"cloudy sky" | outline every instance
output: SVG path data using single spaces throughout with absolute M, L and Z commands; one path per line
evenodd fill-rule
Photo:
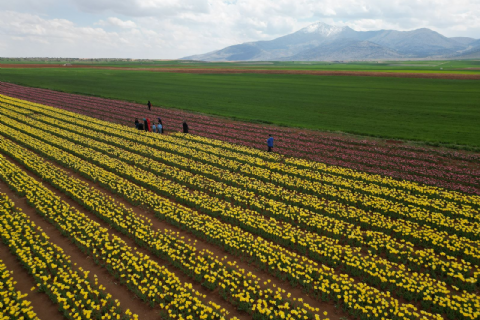
M 267 40 L 290 33 L 317 21 L 334 25 L 349 26 L 356 30 L 374 30 L 385 29 L 408 30 L 425 27 L 435 30 L 446 36 L 464 36 L 480 38 L 480 0 L 275 0 L 0 0 L 0 57 L 104 57 L 170 59 L 217 50 L 226 46 L 250 41 Z

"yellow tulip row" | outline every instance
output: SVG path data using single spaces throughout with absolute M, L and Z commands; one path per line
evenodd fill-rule
M 437 255 L 431 250 L 414 250 L 413 245 L 393 241 L 392 237 L 376 232 L 362 232 L 352 224 L 315 214 L 306 210 L 295 210 L 294 206 L 285 207 L 279 202 L 252 194 L 202 176 L 195 175 L 189 172 L 173 168 L 154 161 L 150 158 L 156 158 L 160 154 L 155 150 L 145 153 L 149 158 L 134 154 L 114 146 L 80 136 L 74 133 L 82 133 L 89 136 L 94 135 L 95 131 L 69 125 L 70 132 L 57 128 L 62 126 L 62 122 L 36 115 L 36 119 L 49 123 L 55 126 L 47 126 L 37 122 L 31 122 L 30 125 L 65 138 L 98 151 L 115 156 L 129 163 L 133 163 L 151 171 L 192 187 L 210 191 L 210 195 L 233 200 L 245 208 L 254 207 L 259 211 L 279 219 L 288 221 L 314 231 L 327 234 L 334 237 L 346 239 L 350 243 L 367 246 L 372 251 L 387 252 L 390 260 L 402 261 L 415 270 L 428 267 L 430 274 L 444 276 L 444 281 L 457 285 L 461 288 L 473 291 L 480 273 L 476 267 L 472 268 L 469 264 L 457 262 L 455 258 L 442 255 Z M 119 138 L 110 138 L 106 135 L 100 133 L 97 138 L 104 141 L 114 140 L 116 145 L 124 144 L 125 149 L 143 153 L 140 145 L 128 145 Z M 165 158 L 170 161 L 177 156 L 170 154 Z M 345 213 L 342 207 L 338 206 L 339 214 Z M 231 175 L 225 171 L 224 176 Z M 329 206 L 333 208 L 331 201 Z M 364 216 L 369 217 L 365 212 Z
M 480 215 L 477 209 L 465 205 L 459 206 L 453 203 L 422 198 L 404 192 L 398 191 L 394 188 L 387 188 L 359 180 L 349 179 L 329 174 L 313 172 L 303 169 L 294 168 L 278 162 L 265 163 L 261 166 L 258 159 L 245 156 L 240 153 L 230 153 L 229 159 L 224 159 L 229 155 L 229 151 L 193 143 L 186 144 L 189 149 L 195 148 L 208 153 L 208 161 L 229 169 L 238 171 L 264 181 L 268 181 L 294 191 L 316 195 L 320 195 L 324 198 L 332 199 L 367 210 L 373 210 L 397 218 L 402 218 L 429 224 L 440 229 L 472 237 L 472 239 L 480 239 Z M 162 145 L 166 139 L 155 135 L 150 136 L 156 140 L 162 139 Z M 127 137 L 123 132 L 111 133 Z M 201 137 L 196 138 L 209 141 L 212 139 Z M 102 129 L 93 125 L 91 129 Z M 190 139 L 191 135 L 187 135 L 184 139 Z M 213 159 L 212 154 L 221 159 Z M 297 201 L 297 205 L 301 205 L 302 201 Z
M 339 200 L 367 210 L 374 209 L 397 218 L 405 217 L 414 221 L 419 221 L 423 224 L 426 222 L 434 226 L 438 225 L 441 231 L 445 230 L 453 232 L 463 236 L 471 235 L 474 239 L 479 237 L 477 224 L 472 225 L 468 220 L 478 221 L 474 219 L 479 219 L 478 210 L 474 210 L 464 205 L 461 208 L 454 204 L 437 200 L 431 200 L 420 198 L 415 202 L 409 200 L 418 198 L 408 193 L 399 194 L 392 200 L 403 202 L 407 200 L 419 207 L 411 209 L 388 199 L 398 192 L 392 188 L 381 187 L 359 181 L 323 174 L 320 181 L 305 181 L 304 177 L 297 177 L 293 179 L 289 177 L 279 177 L 278 173 L 271 177 L 268 173 L 265 177 L 272 178 L 277 183 L 294 190 L 301 190 L 305 187 L 307 192 L 317 194 L 319 191 L 322 196 Z M 466 220 L 455 221 L 438 213 L 431 218 L 429 212 L 422 208 L 431 204 L 429 209 L 438 212 L 455 219 L 462 215 Z M 259 171 L 249 168 L 249 162 L 242 169 L 244 173 L 251 174 Z M 222 158 L 228 154 L 223 150 L 208 150 L 214 152 Z M 110 130 L 104 128 L 113 125 L 102 122 L 100 127 L 112 134 L 116 134 Z M 90 126 L 94 122 L 101 121 L 96 119 L 92 121 L 89 119 L 86 125 Z M 240 159 L 242 154 L 234 154 L 231 159 Z M 120 137 L 125 135 L 124 127 L 120 132 Z M 377 199 L 382 195 L 387 195 L 387 199 Z M 179 140 L 169 137 L 163 139 L 174 139 L 178 145 Z M 189 150 L 196 144 L 189 143 Z M 377 194 L 368 195 L 375 189 Z M 71 117 L 66 117 L 65 121 L 71 121 Z M 138 135 L 138 131 L 134 131 L 132 135 Z M 242 166 L 242 161 L 235 166 Z M 272 163 L 273 168 L 279 163 Z M 55 111 L 53 117 L 59 116 Z M 310 174 L 307 179 L 313 179 Z M 40 112 L 49 112 L 42 109 Z M 197 138 L 210 141 L 206 138 Z M 184 139 L 194 138 L 188 136 Z M 301 205 L 302 201 L 296 204 Z
M 172 232 L 154 231 L 150 220 L 142 216 L 138 216 L 131 210 L 83 182 L 69 175 L 61 169 L 50 166 L 44 159 L 29 151 L 5 139 L 0 144 L 0 150 L 13 157 L 32 171 L 38 174 L 43 180 L 48 182 L 68 195 L 83 206 L 94 213 L 119 231 L 135 239 L 137 243 L 148 248 L 154 254 L 168 260 L 178 267 L 190 277 L 212 291 L 219 288 L 226 301 L 234 301 L 234 305 L 243 310 L 253 314 L 253 305 L 259 303 L 266 304 L 276 317 L 281 311 L 285 319 L 295 319 L 295 314 L 309 315 L 309 319 L 313 319 L 315 315 L 311 312 L 320 311 L 307 305 L 298 308 L 295 303 L 283 297 L 285 292 L 279 288 L 275 291 L 262 285 L 257 277 L 240 268 L 232 268 L 234 264 L 225 259 L 220 260 L 207 250 L 197 251 L 195 247 L 186 243 Z M 287 305 L 283 310 L 277 307 Z M 250 297 L 245 302 L 245 297 Z
M 63 250 L 50 242 L 48 237 L 30 221 L 26 214 L 14 206 L 13 202 L 4 194 L 0 194 L 0 235 L 2 239 L 34 278 L 38 286 L 31 289 L 46 293 L 54 303 L 58 304 L 60 310 L 69 319 L 137 319 L 136 314 L 132 317 L 120 310 L 109 294 L 105 293 L 102 286 L 90 283 L 86 276 L 74 271 L 71 267 L 70 257 L 64 254 Z M 27 319 L 31 318 L 36 319 L 35 313 L 31 309 L 28 302 L 24 302 L 15 308 L 19 311 L 25 307 Z M 9 319 L 23 319 L 17 314 L 13 314 Z
M 331 215 L 332 217 L 351 222 L 356 222 L 368 229 L 384 231 L 391 233 L 398 237 L 411 241 L 417 245 L 422 245 L 427 247 L 432 247 L 440 253 L 445 252 L 453 255 L 457 255 L 473 262 L 478 262 L 480 258 L 478 245 L 475 241 L 455 236 L 455 235 L 447 237 L 444 233 L 440 233 L 435 230 L 428 227 L 401 220 L 388 219 L 379 214 L 366 213 L 359 209 L 349 206 L 346 212 L 344 207 L 330 200 L 327 204 L 318 202 L 315 206 L 319 213 Z M 148 140 L 149 136 L 136 135 L 140 139 L 144 138 Z M 381 241 L 376 240 L 376 246 L 381 248 Z M 431 257 L 428 252 L 423 257 Z M 311 197 L 307 200 L 315 203 Z M 459 270 L 466 270 L 460 266 Z M 469 275 L 463 272 L 467 278 Z M 437 262 L 443 259 L 436 259 Z M 264 191 L 269 189 L 262 188 Z M 288 199 L 294 199 L 293 196 Z
M 345 254 L 349 247 L 336 246 L 332 248 L 319 246 L 324 244 L 325 238 L 315 242 L 311 241 L 311 236 L 306 239 L 300 239 L 294 231 L 289 241 L 294 240 L 301 243 L 298 248 L 310 248 L 309 254 L 316 258 L 322 258 L 331 262 L 341 262 L 344 267 L 351 272 L 366 276 L 368 280 L 381 287 L 394 287 L 397 293 L 411 299 L 420 299 L 425 304 L 429 304 L 430 295 L 435 292 L 432 304 L 433 308 L 443 309 L 445 304 L 446 312 L 458 312 L 454 309 L 466 310 L 477 305 L 475 295 L 464 293 L 459 295 L 452 293 L 440 282 L 434 280 L 427 275 L 411 273 L 400 266 L 395 266 L 387 261 L 374 257 L 366 257 L 354 255 L 355 251 L 351 250 L 352 254 Z M 29 134 L 36 134 L 56 145 L 62 145 L 64 149 L 81 153 L 95 162 L 102 163 L 114 171 L 118 171 L 134 180 L 136 176 L 143 177 L 140 181 L 147 186 L 156 186 L 155 180 L 160 180 L 156 177 L 152 177 L 149 173 L 126 165 L 117 160 L 108 159 L 105 155 L 58 138 L 45 132 L 37 132 L 40 130 L 32 130 Z M 274 225 L 262 228 L 263 219 L 254 219 L 250 216 L 226 208 L 219 213 L 230 220 L 235 219 L 241 222 L 254 232 L 268 236 L 270 230 Z M 18 135 L 18 140 L 35 148 L 41 148 L 43 143 L 34 140 L 12 129 L 10 136 Z M 44 152 L 55 158 L 54 148 L 46 144 Z M 278 230 L 270 233 L 275 240 L 282 237 L 279 227 Z M 208 197 L 201 197 L 196 203 L 201 206 L 208 202 Z M 170 196 L 177 196 L 184 191 L 178 188 L 170 192 Z M 28 131 L 28 127 L 23 129 L 21 123 L 16 123 L 14 128 Z M 167 181 L 163 181 L 159 190 L 165 191 Z M 291 232 L 294 228 L 285 229 L 283 224 L 281 230 Z M 64 157 L 64 152 L 59 151 L 60 157 Z M 75 163 L 72 159 L 67 163 Z M 259 228 L 264 232 L 258 232 Z M 235 217 L 240 215 L 240 219 Z M 211 205 L 210 209 L 215 208 Z M 76 160 L 76 164 L 80 161 Z
M 374 252 L 383 248 L 388 248 L 391 258 L 396 260 L 409 261 L 414 265 L 421 266 L 429 265 L 431 274 L 445 274 L 450 277 L 446 281 L 452 283 L 456 283 L 463 288 L 474 289 L 472 285 L 476 280 L 469 279 L 469 275 L 471 275 L 470 268 L 467 264 L 458 263 L 452 258 L 446 261 L 441 256 L 435 257 L 430 250 L 420 251 L 416 254 L 410 254 L 413 252 L 413 245 L 403 244 L 399 243 L 398 245 L 378 233 L 369 233 L 367 237 L 372 237 L 370 242 Z M 260 203 L 252 196 L 247 199 L 249 207 L 259 203 L 258 207 L 263 210 L 265 202 L 269 204 L 275 217 L 291 217 L 291 219 L 297 219 L 309 229 L 324 230 L 330 229 L 334 234 L 345 234 L 345 230 L 351 230 L 355 228 L 350 225 L 346 228 L 342 228 L 341 224 L 330 221 L 323 217 L 318 215 L 308 215 L 308 211 L 300 211 L 300 215 L 291 215 L 292 207 L 284 208 L 280 203 L 270 200 Z M 366 227 L 381 226 L 385 229 L 386 222 L 390 222 L 389 229 L 398 231 L 402 225 L 402 221 L 397 220 L 391 221 L 387 220 L 380 215 L 370 215 L 355 208 L 349 208 L 348 212 L 341 206 L 333 206 L 336 204 L 329 201 L 329 206 L 323 210 L 330 209 L 330 215 L 337 217 L 343 215 L 345 220 L 352 220 L 353 213 L 357 212 L 357 219 L 362 221 L 363 225 L 369 219 L 372 223 Z M 115 150 L 115 147 L 105 146 L 103 152 L 110 152 L 119 157 L 125 159 L 129 162 L 139 163 L 128 158 L 128 153 L 121 150 Z M 441 243 L 444 237 L 431 232 L 426 234 L 422 240 L 428 239 L 432 242 Z M 404 233 L 420 233 L 416 230 L 421 227 L 409 224 L 403 224 Z M 231 188 L 227 186 L 220 186 L 215 189 L 216 196 L 227 193 L 232 194 Z M 153 161 L 137 156 L 140 162 L 144 161 L 144 166 L 155 171 L 155 164 Z M 347 237 L 353 239 L 358 238 L 357 242 L 368 244 L 360 238 L 361 234 L 357 229 Z M 462 243 L 453 239 L 446 243 L 445 248 L 452 248 Z M 157 173 L 168 174 L 169 167 L 163 166 L 157 169 Z M 89 139 L 82 144 L 93 147 L 99 143 Z M 237 202 L 241 202 L 243 195 L 237 192 L 233 194 Z M 48 126 L 46 130 L 50 132 L 61 132 L 62 130 Z M 69 132 L 62 135 L 71 139 L 76 137 Z M 198 179 L 201 187 L 206 184 L 205 178 Z M 175 169 L 172 175 L 177 178 L 181 177 Z M 332 223 L 335 223 L 335 228 L 330 228 Z M 156 152 L 152 150 L 152 158 Z M 142 148 L 140 146 L 136 146 L 137 150 Z M 127 147 L 130 148 L 135 148 L 135 145 Z M 75 126 L 68 126 L 73 130 Z M 30 125 L 37 126 L 36 122 Z M 425 227 L 421 232 L 425 233 Z M 463 276 L 456 275 L 458 272 Z M 457 251 L 461 252 L 462 247 Z M 84 132 L 89 131 L 84 128 Z M 79 142 L 78 138 L 74 141 Z M 55 125 L 61 125 L 59 122 Z M 183 175 L 185 178 L 185 170 Z M 358 212 L 362 213 L 360 216 Z
M 466 195 L 456 192 L 452 193 L 456 196 L 448 195 L 444 199 L 440 198 L 428 199 L 411 193 L 417 184 L 423 190 L 430 187 L 413 183 L 406 188 L 408 192 L 401 191 L 398 184 L 407 185 L 411 182 L 390 180 L 395 184 L 389 187 L 383 187 L 373 184 L 377 179 L 369 180 L 368 177 L 380 177 L 382 181 L 388 178 L 373 175 L 354 171 L 349 169 L 334 167 L 315 162 L 307 162 L 316 167 L 328 168 L 330 170 L 321 174 L 288 166 L 279 162 L 278 159 L 271 163 L 261 160 L 257 157 L 245 157 L 242 153 L 248 148 L 197 136 L 176 134 L 182 139 L 173 136 L 167 137 L 155 135 L 150 137 L 178 144 L 185 144 L 184 139 L 190 140 L 194 143 L 188 143 L 189 148 L 200 148 L 207 152 L 218 155 L 222 159 L 230 155 L 230 159 L 241 160 L 248 165 L 258 165 L 277 172 L 284 171 L 300 177 L 300 183 L 292 184 L 291 188 L 301 189 L 305 179 L 331 184 L 343 189 L 350 189 L 354 191 L 381 197 L 397 201 L 411 203 L 419 207 L 427 207 L 434 211 L 455 217 L 462 215 L 466 218 L 479 220 L 478 210 L 465 205 L 459 206 L 449 201 L 458 196 L 472 198 L 473 204 L 480 204 L 480 197 Z M 119 131 L 122 138 L 127 132 L 137 136 L 139 131 L 111 123 L 61 110 L 50 113 L 54 118 L 62 114 L 69 116 L 63 120 L 72 121 L 72 113 L 76 118 L 87 120 L 87 125 L 96 124 L 110 133 L 115 134 L 109 127 Z M 337 169 L 343 171 L 347 170 L 355 173 L 354 179 L 347 179 L 334 174 Z M 197 141 L 209 144 L 218 144 L 224 147 L 229 146 L 233 151 L 237 148 L 239 152 L 230 153 L 223 148 L 208 148 Z M 307 160 L 291 158 L 284 160 L 288 163 L 298 161 L 303 162 Z M 22 100 L 10 100 L 18 105 L 22 104 Z M 24 107 L 37 105 L 25 102 Z M 49 114 L 46 109 L 42 108 L 39 112 Z M 251 148 L 256 153 L 262 152 Z M 58 109 L 47 107 L 54 111 Z M 303 176 L 300 172 L 307 172 Z M 253 173 L 255 170 L 249 169 Z M 284 181 L 289 181 L 289 177 Z M 431 187 L 436 190 L 439 188 Z
M 430 200 L 421 199 L 419 206 L 408 206 L 374 195 L 367 195 L 360 187 L 364 186 L 370 190 L 383 188 L 377 186 L 369 187 L 360 181 L 355 191 L 343 187 L 353 185 L 351 180 L 342 181 L 338 176 L 332 176 L 322 175 L 322 182 L 314 180 L 309 181 L 297 176 L 290 176 L 268 171 L 264 168 L 232 160 L 230 161 L 221 157 L 215 163 L 232 170 L 238 170 L 242 173 L 255 177 L 262 181 L 269 181 L 292 190 L 306 190 L 307 194 L 300 194 L 296 196 L 285 195 L 291 203 L 314 211 L 325 202 L 318 199 L 317 194 L 330 200 L 337 200 L 347 205 L 369 211 L 373 209 L 378 217 L 381 213 L 396 219 L 401 218 L 428 225 L 441 232 L 445 231 L 474 240 L 480 240 L 480 222 L 475 219 L 480 219 L 479 212 L 463 205 L 461 209 L 450 204 L 444 209 L 445 204 L 440 203 L 436 208 L 441 208 L 445 213 L 431 212 L 424 208 L 426 204 L 431 203 Z M 106 130 L 103 125 L 95 126 L 89 121 L 82 124 L 93 129 Z M 204 154 L 202 160 L 210 162 L 214 161 L 211 154 Z M 192 145 L 189 144 L 188 148 L 183 148 L 184 153 L 192 152 Z M 170 150 L 175 149 L 179 153 L 179 148 L 170 144 Z M 165 141 L 170 137 L 164 137 L 161 147 L 165 148 Z M 338 183 L 340 187 L 326 184 L 324 183 Z M 138 137 L 138 133 L 132 133 L 134 140 Z M 71 121 L 70 117 L 64 117 L 62 120 Z M 124 130 L 117 135 L 125 136 Z M 55 117 L 62 117 L 57 114 L 49 114 Z M 379 190 L 378 194 L 382 194 L 386 190 Z M 218 153 L 224 155 L 224 151 L 215 151 Z M 48 112 L 36 109 L 44 114 Z M 160 147 L 157 140 L 157 144 L 151 146 Z M 377 222 L 379 218 L 375 217 L 373 221 Z M 151 135 L 151 137 L 158 137 L 158 135 Z M 313 179 L 310 175 L 307 179 Z M 274 162 L 274 166 L 279 165 Z M 396 225 L 393 229 L 397 229 Z
M 379 319 L 384 315 L 396 319 L 409 319 L 416 318 L 441 319 L 441 317 L 430 314 L 422 310 L 418 311 L 414 306 L 407 304 L 401 304 L 388 293 L 384 293 L 360 283 L 356 284 L 354 280 L 345 275 L 337 275 L 333 270 L 323 266 L 319 266 L 314 262 L 270 243 L 258 237 L 253 236 L 227 224 L 223 224 L 207 216 L 199 215 L 187 208 L 173 204 L 140 187 L 135 185 L 108 172 L 95 169 L 94 166 L 67 154 L 53 147 L 46 145 L 44 151 L 52 157 L 59 157 L 60 161 L 73 165 L 74 169 L 99 181 L 103 181 L 103 185 L 121 193 L 134 203 L 149 206 L 156 209 L 156 214 L 180 226 L 187 227 L 198 235 L 202 233 L 210 239 L 234 252 L 251 257 L 261 267 L 281 278 L 287 279 L 293 283 L 299 283 L 316 297 L 324 299 L 331 299 L 342 302 L 351 314 L 360 316 L 375 313 L 379 314 Z M 13 130 L 24 143 L 32 139 Z M 435 296 L 433 304 L 438 304 L 444 298 Z M 36 147 L 42 148 L 42 143 L 38 140 L 34 143 Z M 90 175 L 94 169 L 94 174 Z M 456 302 L 456 307 L 460 306 Z
M 480 208 L 480 197 L 476 195 L 469 195 L 437 187 L 425 185 L 410 181 L 401 181 L 388 177 L 362 172 L 347 168 L 328 165 L 323 163 L 301 158 L 295 158 L 282 158 L 286 164 L 301 169 L 306 169 L 307 176 L 312 170 L 314 175 L 316 170 L 324 174 L 330 174 L 346 178 L 344 186 L 346 187 L 353 183 L 352 187 L 356 186 L 357 182 L 360 186 L 362 181 L 367 183 L 366 187 L 375 185 L 387 187 L 380 189 L 374 186 L 374 189 L 364 189 L 374 194 L 383 195 L 377 190 L 386 190 L 386 195 L 414 203 L 418 203 L 417 195 L 425 199 L 429 198 L 431 202 L 428 204 L 439 210 L 446 210 L 445 207 L 449 207 L 456 208 L 455 203 L 460 203 L 469 205 Z M 184 135 L 180 133 L 175 133 L 174 135 L 186 140 L 207 144 L 242 153 L 247 153 L 246 149 L 254 150 L 260 153 L 269 162 L 280 162 L 277 157 L 269 157 L 269 153 L 219 140 L 193 135 Z
M 213 139 L 197 136 L 178 134 L 165 137 L 160 137 L 154 134 L 154 138 L 184 145 L 188 144 L 189 147 L 216 155 L 222 158 L 227 158 L 251 165 L 256 165 L 267 169 L 271 171 L 282 172 L 305 179 L 316 179 L 324 183 L 329 182 L 337 182 L 339 186 L 348 187 L 352 188 L 354 185 L 357 189 L 367 193 L 380 188 L 373 186 L 369 188 L 374 182 L 382 181 L 382 186 L 387 181 L 392 181 L 391 185 L 387 184 L 388 188 L 384 188 L 388 197 L 394 197 L 398 192 L 399 196 L 395 198 L 400 201 L 414 201 L 416 193 L 422 193 L 426 188 L 433 192 L 428 186 L 415 183 L 398 181 L 390 178 L 356 171 L 340 167 L 328 166 L 324 164 L 296 158 L 286 158 L 284 163 L 280 161 L 267 162 L 261 158 L 245 155 L 241 152 L 234 152 L 238 149 L 242 150 L 246 147 L 220 142 L 223 146 L 230 145 L 232 152 L 223 148 L 216 148 L 205 144 L 213 144 Z M 433 202 L 426 202 L 424 197 L 419 198 L 417 202 L 421 206 L 430 204 L 436 209 L 448 214 L 449 207 L 456 209 L 461 208 L 458 213 L 462 214 L 466 211 L 468 215 L 469 207 L 463 205 L 459 207 L 452 203 L 444 205 L 438 197 L 443 198 L 442 194 L 447 193 L 444 200 L 449 201 L 453 198 L 462 202 L 470 203 L 478 208 L 480 205 L 480 197 L 473 195 L 467 195 L 457 192 L 440 189 L 432 186 L 431 189 L 443 191 L 435 197 Z M 97 119 L 80 115 L 79 118 L 89 118 L 89 123 L 95 123 L 109 130 L 111 128 L 121 130 L 123 135 L 127 132 L 134 134 L 139 134 L 138 130 L 131 128 L 127 128 Z M 329 169 L 320 173 L 302 169 L 305 165 L 299 167 L 288 165 L 297 161 L 304 163 L 306 161 L 317 169 L 324 168 Z M 354 173 L 354 179 L 341 180 L 339 176 L 350 177 L 344 172 L 350 172 Z M 324 179 L 325 174 L 332 174 L 338 177 L 335 179 Z M 203 143 L 196 143 L 196 141 L 191 141 L 185 142 L 184 139 L 201 141 Z M 62 110 L 60 113 L 69 115 L 67 112 Z M 179 140 L 176 136 L 182 136 L 183 139 Z M 379 196 L 384 193 L 376 191 Z M 408 192 L 402 192 L 401 189 L 405 189 Z M 368 178 L 373 176 L 373 180 Z M 361 182 L 367 182 L 367 185 Z M 469 216 L 475 217 L 475 214 Z
M 0 261 L 0 319 L 6 319 L 17 320 L 21 319 L 28 320 L 39 320 L 31 305 L 31 302 L 26 299 L 27 295 L 15 290 L 14 284 L 17 284 L 12 277 L 13 271 L 9 271 L 1 259 Z M 5 201 L 4 194 L 0 194 L 0 214 L 4 209 L 1 204 Z
M 201 320 L 225 319 L 228 312 L 211 301 L 208 306 L 198 298 L 201 294 L 196 291 L 187 283 L 181 283 L 178 278 L 164 267 L 159 265 L 147 256 L 133 250 L 122 240 L 115 236 L 110 236 L 109 232 L 80 212 L 75 210 L 42 185 L 26 174 L 19 168 L 0 155 L 0 178 L 18 193 L 27 197 L 28 202 L 42 215 L 73 241 L 82 251 L 92 256 L 95 262 L 103 266 L 139 297 L 152 306 L 160 306 L 167 317 L 178 319 L 203 319 Z M 57 262 L 55 254 L 51 260 Z M 114 306 L 118 307 L 119 303 Z

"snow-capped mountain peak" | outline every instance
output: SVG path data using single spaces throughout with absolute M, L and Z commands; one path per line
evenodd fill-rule
M 331 26 L 321 22 L 317 22 L 317 23 L 312 24 L 300 30 L 306 33 L 316 33 L 327 37 L 330 36 L 337 34 L 341 32 L 345 29 L 345 27 L 333 26 Z

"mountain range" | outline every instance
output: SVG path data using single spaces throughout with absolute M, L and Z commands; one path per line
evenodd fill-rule
M 382 30 L 376 31 L 356 31 L 349 27 L 333 26 L 318 22 L 293 33 L 268 41 L 251 42 L 230 46 L 223 49 L 207 53 L 181 58 L 187 60 L 216 61 L 342 61 L 387 59 L 391 60 L 402 59 L 469 59 L 480 58 L 480 40 L 466 37 L 456 37 L 448 38 L 432 30 L 425 28 L 408 31 Z

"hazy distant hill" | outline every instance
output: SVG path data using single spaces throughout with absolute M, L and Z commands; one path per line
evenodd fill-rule
M 361 41 L 346 39 L 339 39 L 301 52 L 288 58 L 288 60 L 301 61 L 320 61 L 325 60 L 329 61 L 338 60 L 354 60 L 377 59 L 393 59 L 400 58 L 403 56 L 395 51 L 369 41 Z
M 464 45 L 469 45 L 475 42 L 479 42 L 475 39 L 466 37 L 453 37 L 449 39 L 451 39 L 456 41 Z
M 468 49 L 464 51 L 460 54 L 454 56 L 455 58 L 464 59 L 480 59 L 480 39 L 469 44 L 469 49 Z
M 186 57 L 182 59 L 213 61 L 254 61 L 277 60 L 315 61 L 330 60 L 364 60 L 437 57 L 462 55 L 467 51 L 473 49 L 478 40 L 464 37 L 448 38 L 434 31 L 425 28 L 409 31 L 382 30 L 378 31 L 356 31 L 348 27 L 331 26 L 320 22 L 311 25 L 296 32 L 270 41 L 262 41 L 252 42 L 230 46 L 226 48 L 208 53 Z

